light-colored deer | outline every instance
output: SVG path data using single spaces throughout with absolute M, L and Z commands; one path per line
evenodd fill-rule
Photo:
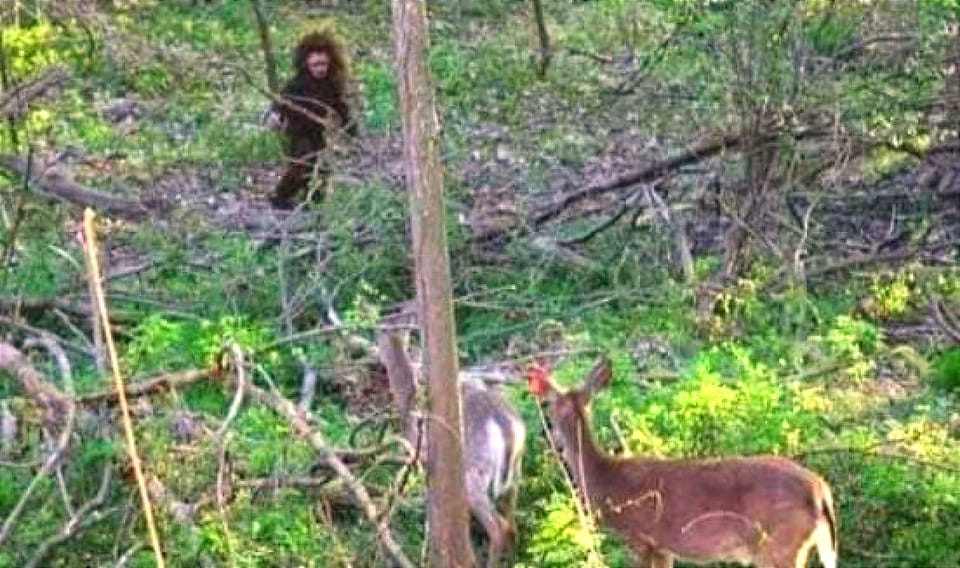
M 464 466 L 466 496 L 470 510 L 483 527 L 488 537 L 487 566 L 497 566 L 506 547 L 512 544 L 515 536 L 515 512 L 522 457 L 524 451 L 526 431 L 524 423 L 499 389 L 486 385 L 482 380 L 460 376 L 464 432 Z M 414 414 L 417 368 L 412 362 L 406 349 L 406 341 L 402 334 L 387 332 L 380 335 L 379 354 L 386 369 L 396 403 L 404 425 L 405 436 L 415 446 L 420 434 L 419 422 Z
M 815 547 L 825 568 L 837 567 L 837 525 L 829 485 L 821 477 L 789 459 L 773 456 L 702 460 L 669 460 L 613 457 L 598 447 L 590 428 L 587 407 L 592 395 L 611 381 L 611 362 L 603 356 L 595 365 L 583 387 L 565 391 L 556 387 L 543 367 L 534 364 L 526 374 L 531 391 L 547 403 L 551 432 L 575 483 L 599 521 L 620 536 L 648 568 L 671 568 L 675 557 L 696 562 L 737 562 L 762 568 L 805 568 L 810 551 Z

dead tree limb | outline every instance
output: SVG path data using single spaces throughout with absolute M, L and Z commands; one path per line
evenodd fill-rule
M 942 299 L 938 297 L 934 297 L 931 301 L 932 312 L 935 320 L 942 331 L 956 343 L 960 344 L 960 317 L 950 312 L 943 303 Z
M 3 153 L 0 157 L 0 168 L 20 176 L 28 177 L 29 184 L 48 196 L 55 197 L 73 205 L 84 207 L 91 207 L 110 215 L 132 220 L 139 220 L 150 214 L 150 209 L 143 202 L 124 199 L 108 194 L 84 188 L 73 180 L 66 171 L 59 167 L 45 167 L 36 160 L 29 164 L 25 159 Z
M 61 423 L 72 403 L 70 398 L 54 386 L 36 370 L 19 350 L 7 343 L 0 343 L 0 371 L 5 371 L 16 379 L 27 396 L 38 404 L 46 413 L 45 422 L 49 424 Z
M 619 210 L 597 226 L 589 230 L 582 235 L 559 241 L 558 244 L 566 246 L 585 243 L 615 225 L 630 212 L 635 210 L 638 206 L 638 201 L 643 191 L 636 191 L 627 198 Z
M 19 119 L 27 113 L 31 102 L 44 96 L 52 90 L 63 85 L 69 78 L 69 74 L 65 68 L 56 67 L 47 71 L 40 76 L 28 82 L 4 90 L 0 95 L 0 117 L 11 119 Z
M 172 390 L 187 385 L 206 380 L 219 378 L 218 374 L 209 369 L 194 369 L 190 370 L 160 375 L 140 382 L 128 383 L 125 388 L 125 392 L 128 397 L 135 397 Z M 116 390 L 103 391 L 82 395 L 76 399 L 80 404 L 87 405 L 97 404 L 104 401 L 115 401 L 118 397 Z
M 743 143 L 745 138 L 737 132 L 706 139 L 691 146 L 678 155 L 641 167 L 606 180 L 598 181 L 572 193 L 563 196 L 553 205 L 535 215 L 532 222 L 536 225 L 541 225 L 555 219 L 571 206 L 587 199 L 599 196 L 607 192 L 635 184 L 654 181 L 655 179 L 680 168 L 714 156 L 725 150 L 733 148 Z
M 25 390 L 34 392 L 38 400 L 47 403 L 48 415 L 44 429 L 51 435 L 59 429 L 59 434 L 51 452 L 44 461 L 42 466 L 5 519 L 0 530 L 0 548 L 16 527 L 17 521 L 42 480 L 54 471 L 68 447 L 73 433 L 76 416 L 76 406 L 72 399 L 74 392 L 72 373 L 69 361 L 57 343 L 48 337 L 42 337 L 39 341 L 51 353 L 60 369 L 66 395 L 47 383 L 42 376 L 32 368 L 19 351 L 9 345 L 0 343 L 0 367 L 17 376 Z
M 788 133 L 798 139 L 814 136 L 823 131 L 818 127 L 813 126 L 799 127 L 787 132 L 774 123 L 765 126 L 758 137 L 754 139 L 740 132 L 731 132 L 716 136 L 709 137 L 694 144 L 675 156 L 641 167 L 606 180 L 597 181 L 577 191 L 561 196 L 554 204 L 534 214 L 532 220 L 533 225 L 538 226 L 553 220 L 562 214 L 570 207 L 582 201 L 599 196 L 611 191 L 639 183 L 648 183 L 682 168 L 709 158 L 728 150 L 739 150 L 747 144 L 752 148 L 774 142 L 783 135 Z
M 43 541 L 37 548 L 30 560 L 25 564 L 25 568 L 35 568 L 41 565 L 46 556 L 57 546 L 68 540 L 94 524 L 105 519 L 106 515 L 99 510 L 105 503 L 109 493 L 112 475 L 112 465 L 108 464 L 104 467 L 101 480 L 101 484 L 95 496 L 80 507 L 70 517 L 57 533 Z
M 414 564 L 409 560 L 399 544 L 393 536 L 387 520 L 381 516 L 366 489 L 351 471 L 330 448 L 322 434 L 311 428 L 306 419 L 294 403 L 286 399 L 276 392 L 269 392 L 248 383 L 249 394 L 257 401 L 270 407 L 277 413 L 289 420 L 294 429 L 301 437 L 305 438 L 318 454 L 321 462 L 333 470 L 344 483 L 366 518 L 375 528 L 378 538 L 395 563 L 402 568 L 413 568 Z
M 10 317 L 0 315 L 0 326 L 4 326 L 16 329 L 23 332 L 38 336 L 45 334 L 51 335 L 55 339 L 64 347 L 78 354 L 90 357 L 93 353 L 88 349 L 82 346 L 73 343 L 57 336 L 53 336 L 44 330 Z

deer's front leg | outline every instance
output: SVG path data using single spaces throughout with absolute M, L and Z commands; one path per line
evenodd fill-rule
M 673 568 L 673 557 L 670 553 L 658 551 L 651 546 L 644 544 L 640 544 L 632 547 L 632 551 L 637 561 L 636 567 L 641 568 Z

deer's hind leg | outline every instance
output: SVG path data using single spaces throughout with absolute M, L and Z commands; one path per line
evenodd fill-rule
M 497 566 L 509 533 L 508 522 L 497 512 L 494 502 L 485 491 L 472 487 L 468 479 L 467 494 L 468 506 L 473 514 L 484 528 L 488 538 L 488 554 L 486 562 L 486 567 L 491 568 Z

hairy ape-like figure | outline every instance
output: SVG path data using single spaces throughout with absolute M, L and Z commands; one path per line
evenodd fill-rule
M 294 52 L 295 76 L 286 84 L 281 93 L 284 103 L 274 103 L 270 114 L 278 120 L 274 125 L 282 130 L 285 136 L 286 169 L 271 200 L 275 208 L 292 209 L 297 194 L 306 190 L 314 171 L 319 171 L 323 180 L 329 173 L 318 158 L 327 145 L 327 128 L 346 125 L 349 133 L 355 133 L 355 125 L 351 123 L 345 93 L 348 70 L 343 48 L 330 31 L 311 32 L 301 39 Z

